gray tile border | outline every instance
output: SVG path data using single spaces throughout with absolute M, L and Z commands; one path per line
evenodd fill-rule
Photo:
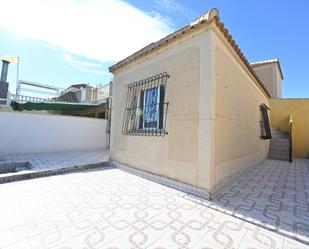
M 114 162 L 110 162 L 110 165 L 124 171 L 143 178 L 157 183 L 171 188 L 175 189 L 193 196 L 198 197 L 204 199 L 211 200 L 211 194 L 207 191 L 201 188 L 185 183 L 178 181 L 162 176 L 158 175 L 128 166 L 112 161 Z

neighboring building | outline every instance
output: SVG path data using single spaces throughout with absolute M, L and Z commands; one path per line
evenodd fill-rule
M 108 107 L 109 91 L 110 83 L 103 86 L 92 87 L 88 84 L 74 84 L 69 87 L 61 93 L 59 97 L 55 98 L 54 101 L 66 102 L 75 103 L 90 103 L 97 104 L 97 106 L 89 109 L 83 110 L 65 110 L 56 112 L 64 115 L 79 116 L 99 118 L 108 118 Z
M 282 85 L 283 75 L 280 64 L 279 59 L 271 59 L 273 60 L 269 60 L 252 63 L 249 65 L 251 65 L 258 76 L 262 81 L 264 85 L 268 90 L 271 96 L 271 98 L 282 98 Z
M 110 92 L 110 88 L 111 82 L 109 84 L 101 85 L 97 86 L 95 89 L 96 102 L 103 102 L 101 101 L 105 102 L 109 97 Z
M 68 102 L 79 103 L 88 103 L 95 102 L 96 100 L 95 92 L 95 88 L 90 86 L 89 84 L 74 84 L 69 87 L 61 93 L 59 97 L 55 98 L 54 99 L 58 101 Z
M 25 111 L 34 113 L 55 114 L 98 118 L 107 119 L 109 116 L 108 108 L 109 110 L 109 90 L 110 84 L 97 87 L 92 87 L 87 84 L 74 84 L 69 87 L 60 93 L 59 97 L 55 97 L 51 99 L 46 99 L 38 97 L 18 95 L 12 97 L 10 104 L 11 108 L 5 111 Z M 59 89 L 52 86 L 28 81 L 20 81 L 20 85 L 25 84 L 32 86 L 54 90 Z
M 216 188 L 248 167 L 255 165 L 267 158 L 270 134 L 268 112 L 270 92 L 263 84 L 221 21 L 217 9 L 212 9 L 194 22 L 158 41 L 153 43 L 114 65 L 108 69 L 114 74 L 113 84 L 111 136 L 111 147 L 110 160 L 114 161 L 203 188 L 209 192 L 213 192 Z

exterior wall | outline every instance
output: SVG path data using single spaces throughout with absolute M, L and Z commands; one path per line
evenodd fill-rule
M 259 163 L 267 157 L 269 141 L 260 139 L 260 105 L 264 103 L 269 107 L 269 102 L 268 98 L 248 72 L 246 68 L 235 53 L 221 36 L 221 34 L 213 32 L 213 41 L 215 48 L 215 71 L 216 91 L 215 114 L 215 160 L 214 164 L 212 188 L 218 187 L 228 179 L 240 173 L 241 171 Z
M 261 65 L 253 67 L 254 70 L 258 76 L 262 81 L 269 92 L 272 98 L 281 98 L 282 96 L 282 81 L 279 69 L 277 63 L 273 63 L 269 64 Z
M 111 160 L 151 172 L 156 174 L 166 176 L 187 183 L 207 189 L 210 187 L 209 177 L 209 171 L 211 167 L 212 153 L 211 141 L 212 137 L 211 129 L 213 121 L 210 116 L 210 110 L 212 98 L 211 73 L 211 53 L 209 32 L 196 34 L 190 39 L 175 42 L 170 47 L 159 52 L 155 55 L 147 57 L 114 73 L 112 107 L 111 144 Z M 165 101 L 169 103 L 166 128 L 169 135 L 163 137 L 141 136 L 130 136 L 122 135 L 121 131 L 125 105 L 126 84 L 146 78 L 160 72 L 167 72 L 171 77 L 167 80 Z
M 105 84 L 107 85 L 100 86 L 96 88 L 96 101 L 104 100 L 109 97 L 109 94 L 110 84 Z
M 100 149 L 108 149 L 107 142 L 106 126 L 107 120 L 97 119 L 49 115 L 40 115 L 9 112 L 0 112 L 0 131 L 1 137 L 0 156 L 33 153 L 43 153 L 67 151 L 80 151 Z
M 270 105 L 271 123 L 272 127 L 276 127 L 281 129 L 283 131 L 289 131 L 289 116 L 291 113 L 293 120 L 292 140 L 293 142 L 293 155 L 296 157 L 301 157 L 303 158 L 308 157 L 309 151 L 309 134 L 308 130 L 309 124 L 309 99 L 270 99 Z

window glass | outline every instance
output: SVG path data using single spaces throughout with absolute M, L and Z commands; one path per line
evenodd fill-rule
M 261 136 L 259 136 L 263 139 L 271 139 L 271 132 L 269 119 L 268 112 L 269 108 L 264 104 L 260 106 L 261 119 L 260 123 L 261 131 Z
M 144 111 L 143 115 L 144 123 L 144 127 L 145 129 L 150 128 L 158 128 L 159 120 L 159 114 L 158 116 L 159 108 L 159 100 L 160 102 L 158 88 L 150 88 L 152 89 L 148 89 L 145 91 L 144 104 Z

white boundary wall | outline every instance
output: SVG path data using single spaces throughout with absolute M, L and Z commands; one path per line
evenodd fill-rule
M 90 118 L 65 116 L 29 114 L 13 112 L 0 112 L 0 156 L 33 153 L 44 153 L 73 151 L 104 150 L 108 149 L 108 135 L 106 131 L 107 120 Z

